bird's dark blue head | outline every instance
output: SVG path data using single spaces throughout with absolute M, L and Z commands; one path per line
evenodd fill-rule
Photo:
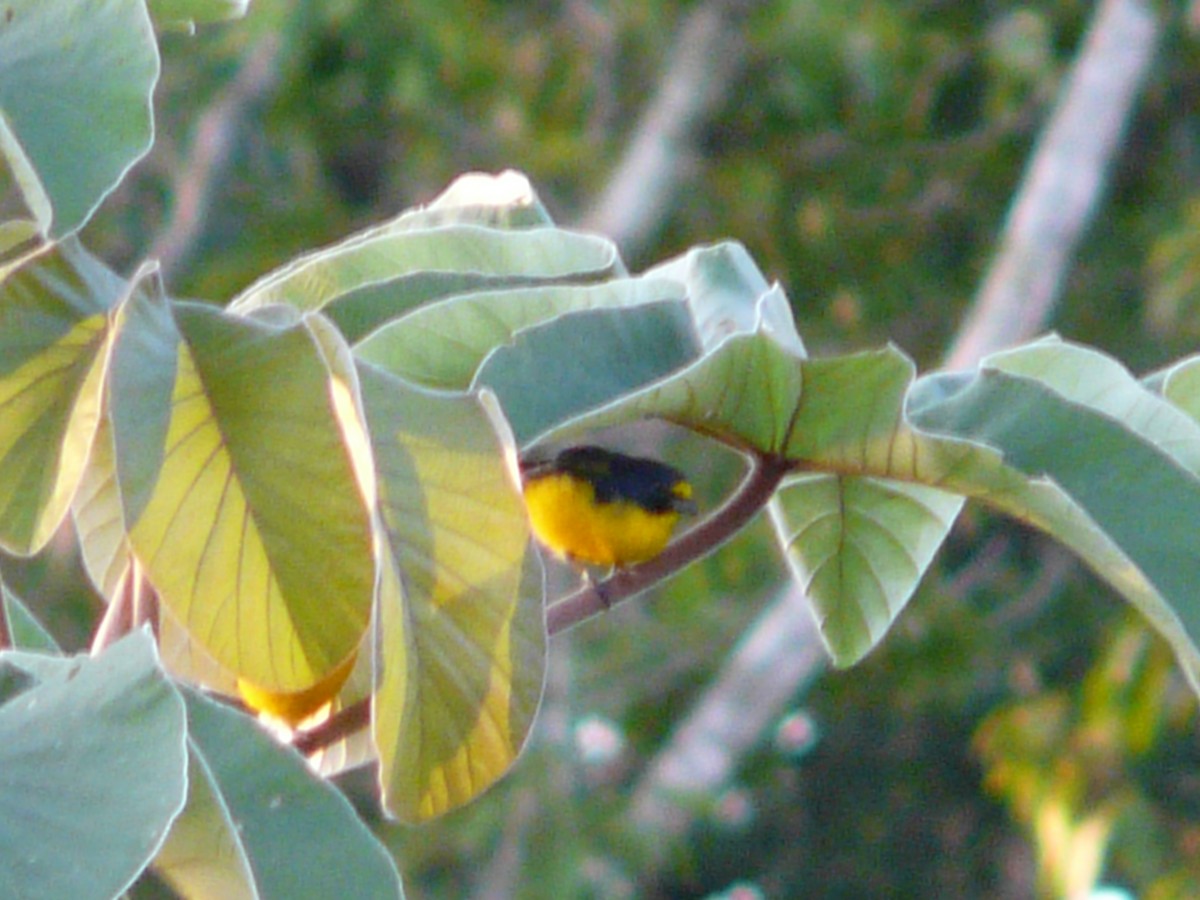
M 629 456 L 592 445 L 581 445 L 561 451 L 551 464 L 554 469 L 587 481 L 593 486 L 597 502 L 606 503 L 625 500 L 651 512 L 662 513 L 670 511 L 694 511 L 690 487 L 681 471 L 656 460 Z

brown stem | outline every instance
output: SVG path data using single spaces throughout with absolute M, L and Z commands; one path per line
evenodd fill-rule
M 97 655 L 129 631 L 132 626 L 132 611 L 138 575 L 131 563 L 121 576 L 119 583 L 94 634 L 90 650 L 92 655 Z
M 335 713 L 323 722 L 308 731 L 299 732 L 292 741 L 294 748 L 305 756 L 309 756 L 332 745 L 366 727 L 370 723 L 371 698 L 367 697 Z
M 0 583 L 0 650 L 13 649 L 12 637 L 8 619 L 7 606 L 4 600 L 5 589 L 1 580 Z
M 773 456 L 755 456 L 750 472 L 734 495 L 716 513 L 677 539 L 659 556 L 642 564 L 619 570 L 603 581 L 583 588 L 555 603 L 547 611 L 547 632 L 552 635 L 582 622 L 639 593 L 713 551 L 732 537 L 763 508 L 792 466 L 785 458 Z
M 132 563 L 133 592 L 131 613 L 132 627 L 136 628 L 146 624 L 150 625 L 151 631 L 157 640 L 160 634 L 159 613 L 159 598 L 157 592 L 146 577 L 141 565 L 134 559 Z

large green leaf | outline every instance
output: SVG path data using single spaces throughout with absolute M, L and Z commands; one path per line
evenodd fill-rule
M 360 378 L 378 468 L 380 508 L 391 554 L 380 591 L 373 729 L 378 750 L 385 807 L 401 820 L 418 821 L 434 817 L 477 796 L 508 769 L 526 740 L 540 696 L 544 670 L 545 634 L 540 562 L 530 546 L 526 514 L 517 484 L 512 443 L 488 395 L 441 395 L 419 390 L 364 364 Z
M 668 301 L 626 308 L 588 310 L 563 316 L 519 333 L 511 344 L 498 347 L 480 369 L 474 383 L 496 392 L 519 445 L 525 445 L 543 432 L 590 409 L 600 407 L 644 385 L 656 381 L 694 360 L 698 347 L 690 316 L 684 303 Z
M 674 280 L 684 287 L 704 349 L 711 350 L 732 334 L 760 331 L 771 336 L 789 352 L 799 357 L 806 355 L 802 340 L 796 330 L 790 307 L 780 287 L 770 286 L 743 246 L 733 241 L 695 248 L 680 256 L 648 270 L 643 277 Z
M 487 292 L 510 288 L 535 286 L 559 280 L 516 275 L 493 275 L 475 271 L 451 272 L 434 270 L 413 272 L 351 289 L 321 307 L 321 312 L 337 325 L 348 341 L 356 344 L 395 319 L 446 299 L 481 291 Z
M 593 430 L 621 425 L 650 416 L 662 417 L 719 438 L 735 446 L 752 448 L 764 453 L 781 453 L 785 448 L 802 391 L 801 359 L 764 332 L 734 334 L 686 368 L 593 412 L 572 419 L 541 437 L 541 441 L 565 442 L 581 438 Z
M 435 301 L 472 292 L 542 284 L 562 280 L 594 280 L 618 269 L 615 246 L 600 239 L 569 237 L 557 249 L 570 248 L 570 253 L 548 261 L 538 248 L 546 241 L 521 239 L 506 250 L 492 249 L 480 257 L 450 245 L 458 232 L 438 232 L 432 241 L 389 243 L 396 235 L 465 226 L 486 228 L 489 236 L 500 230 L 546 228 L 553 224 L 524 176 L 511 171 L 492 176 L 475 173 L 462 176 L 428 206 L 406 211 L 396 218 L 308 256 L 264 278 L 232 303 L 233 310 L 258 308 L 275 301 L 276 285 L 300 281 L 287 289 L 291 301 L 302 308 L 320 308 L 353 344 L 390 320 Z M 374 264 L 359 272 L 362 254 L 357 248 L 364 244 L 382 246 L 385 253 L 373 252 Z M 317 283 L 326 271 L 345 281 L 324 297 Z
M 33 657 L 27 654 L 0 653 L 0 662 L 29 672 L 40 683 L 0 706 L 0 894 L 25 898 L 110 898 L 125 889 L 155 854 L 185 799 L 185 721 L 182 701 L 157 664 L 151 637 L 135 632 L 95 658 Z
M 336 788 L 313 774 L 300 756 L 269 737 L 251 718 L 185 689 L 190 753 L 188 803 L 154 863 L 156 871 L 181 893 L 195 900 L 228 900 L 241 897 L 268 900 L 348 896 L 378 898 L 402 898 L 401 880 L 391 857 Z
M 7 220 L 0 220 L 0 260 L 4 260 L 48 233 L 53 219 L 52 205 L 32 163 L 19 143 L 1 108 L 0 110 L 0 203 Z
M 161 453 L 147 452 L 152 448 L 162 449 L 169 421 L 171 382 L 146 376 L 173 368 L 178 335 L 169 306 L 161 297 L 154 282 L 143 281 L 134 287 L 130 300 L 123 305 L 119 322 L 120 339 L 127 342 L 123 352 L 115 354 L 109 369 L 109 386 L 139 401 L 116 403 L 116 410 L 123 418 L 121 432 L 127 441 L 138 442 L 142 452 L 122 455 L 125 466 L 125 491 L 118 481 L 112 402 L 102 415 L 82 477 L 70 505 L 84 568 L 99 593 L 110 602 L 124 589 L 145 590 L 146 585 L 128 584 L 126 580 L 143 578 L 127 535 L 127 511 L 135 519 L 145 507 L 162 463 Z M 220 666 L 167 609 L 160 609 L 159 650 L 164 666 L 175 676 L 222 691 L 233 691 L 236 680 L 232 672 Z
M 149 498 L 162 463 L 162 451 L 169 422 L 171 382 L 162 373 L 173 371 L 179 338 L 169 306 L 156 279 L 142 279 L 135 283 L 120 309 L 117 324 L 121 351 L 111 357 L 107 381 L 107 399 L 71 508 L 84 566 L 100 594 L 111 600 L 131 563 L 132 552 L 127 539 L 128 522 L 139 516 Z M 115 437 L 119 431 L 126 446 L 135 445 L 135 452 L 122 453 L 123 471 L 118 479 Z M 114 416 L 119 417 L 119 428 L 113 427 Z
M 946 484 L 977 495 L 1042 527 L 1074 549 L 1142 612 L 1170 643 L 1194 687 L 1200 690 L 1200 607 L 1195 590 L 1200 571 L 1191 536 L 1200 525 L 1200 481 L 1195 473 L 1200 426 L 1168 402 L 1155 396 L 1115 362 L 1091 350 L 1060 343 L 1040 344 L 988 358 L 975 376 L 941 376 L 923 380 L 909 406 L 915 424 L 936 435 L 970 441 L 975 450 L 946 475 Z M 1004 476 L 997 464 L 986 465 L 984 446 L 992 450 L 1021 481 Z M 1104 396 L 1097 396 L 1092 384 L 1104 384 Z
M 663 279 L 616 279 L 595 285 L 553 285 L 497 290 L 480 290 L 424 306 L 380 328 L 354 348 L 357 356 L 405 379 L 429 387 L 453 390 L 468 390 L 484 360 L 499 347 L 518 341 L 518 333 L 576 311 L 632 307 L 648 304 L 684 300 L 682 286 Z M 583 364 L 566 365 L 559 359 L 556 364 L 563 377 L 570 378 Z M 612 376 L 608 369 L 583 371 L 588 378 L 599 380 Z M 660 348 L 674 355 L 674 346 Z
M 148 151 L 153 138 L 151 95 L 159 73 L 158 51 L 144 0 L 6 0 L 0 24 L 0 154 L 0 165 L 9 170 L 8 184 L 20 191 L 26 206 L 34 210 L 43 232 L 58 237 L 77 231 L 136 161 Z
M 1176 364 L 1162 374 L 1160 387 L 1163 396 L 1195 421 L 1200 421 L 1200 356 L 1193 356 Z
M 72 499 L 71 510 L 85 570 L 100 594 L 110 601 L 115 597 L 124 576 L 132 563 L 132 552 L 128 545 L 120 488 L 117 482 L 111 424 L 108 417 L 102 416 L 78 489 Z
M 282 328 L 233 317 L 211 307 L 181 303 L 172 305 L 173 326 L 163 313 L 161 301 L 139 298 L 130 307 L 114 350 L 111 416 L 118 474 L 131 543 L 166 606 L 221 666 L 272 692 L 300 691 L 319 681 L 357 649 L 369 620 L 376 570 L 369 497 L 364 491 L 357 457 L 351 447 L 345 386 L 330 374 L 321 341 L 305 322 Z
M 785 481 L 770 507 L 781 541 L 813 605 L 821 633 L 837 665 L 848 665 L 856 662 L 879 642 L 908 601 L 964 503 L 962 497 L 925 486 L 875 478 L 812 473 Z
M 181 895 L 193 900 L 236 900 L 256 897 L 253 872 L 241 841 L 210 769 L 195 747 L 194 739 L 189 739 L 186 802 L 153 862 L 153 870 Z
M 126 289 L 125 283 L 79 248 L 73 240 L 47 248 L 0 273 L 0 546 L 22 555 L 36 551 L 51 537 L 65 513 L 80 479 L 98 421 L 102 380 L 108 351 L 109 311 Z
M 612 244 L 602 239 L 546 227 L 514 231 L 470 225 L 450 225 L 424 229 L 393 228 L 386 225 L 303 257 L 262 279 L 233 301 L 230 309 L 243 312 L 274 303 L 288 304 L 303 310 L 315 310 L 357 289 L 424 272 L 457 273 L 543 279 L 596 279 L 612 273 L 619 262 Z M 398 301 L 394 315 L 407 311 Z
M 1042 342 L 988 359 L 977 374 L 928 376 L 912 392 L 913 365 L 895 350 L 810 361 L 803 366 L 805 391 L 787 453 L 807 466 L 853 475 L 877 475 L 924 484 L 981 500 L 1042 528 L 1077 552 L 1145 614 L 1172 645 L 1194 684 L 1200 672 L 1194 602 L 1185 587 L 1190 577 L 1182 549 L 1188 529 L 1165 531 L 1174 517 L 1187 518 L 1188 486 L 1200 435 L 1186 417 L 1150 393 L 1114 361 L 1096 352 L 1058 342 Z M 1172 509 L 1160 518 L 1147 511 Z

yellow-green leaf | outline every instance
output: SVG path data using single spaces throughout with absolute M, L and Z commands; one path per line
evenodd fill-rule
M 405 821 L 420 821 L 436 816 L 477 796 L 509 768 L 525 741 L 540 697 L 544 669 L 545 633 L 540 562 L 530 545 L 527 520 L 512 461 L 513 446 L 488 395 L 436 394 L 415 388 L 364 365 L 360 377 L 378 468 L 380 508 L 391 553 L 381 586 L 376 647 L 378 680 L 373 727 L 380 758 L 380 774 L 386 810 Z
M 0 272 L 0 547 L 19 554 L 33 553 L 48 540 L 64 516 L 80 478 L 97 425 L 102 381 L 107 356 L 109 327 L 108 311 L 126 290 L 123 282 L 70 241 L 47 248 Z
M 364 496 L 344 427 L 337 389 L 317 338 L 304 322 L 284 328 L 241 319 L 202 304 L 177 303 L 172 306 L 177 338 L 162 326 L 161 316 L 131 314 L 115 350 L 114 370 L 142 389 L 112 391 L 118 471 L 133 547 L 172 614 L 221 666 L 269 691 L 298 691 L 313 685 L 356 650 L 367 627 L 373 599 L 376 567 L 369 498 Z M 162 409 L 147 405 L 150 398 L 165 402 Z

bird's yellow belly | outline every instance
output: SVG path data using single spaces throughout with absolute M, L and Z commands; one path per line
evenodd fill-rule
M 653 558 L 666 547 L 679 517 L 676 511 L 651 513 L 630 502 L 595 503 L 593 487 L 584 481 L 560 474 L 535 479 L 525 486 L 525 496 L 533 530 L 540 541 L 560 556 L 596 566 L 627 566 Z

